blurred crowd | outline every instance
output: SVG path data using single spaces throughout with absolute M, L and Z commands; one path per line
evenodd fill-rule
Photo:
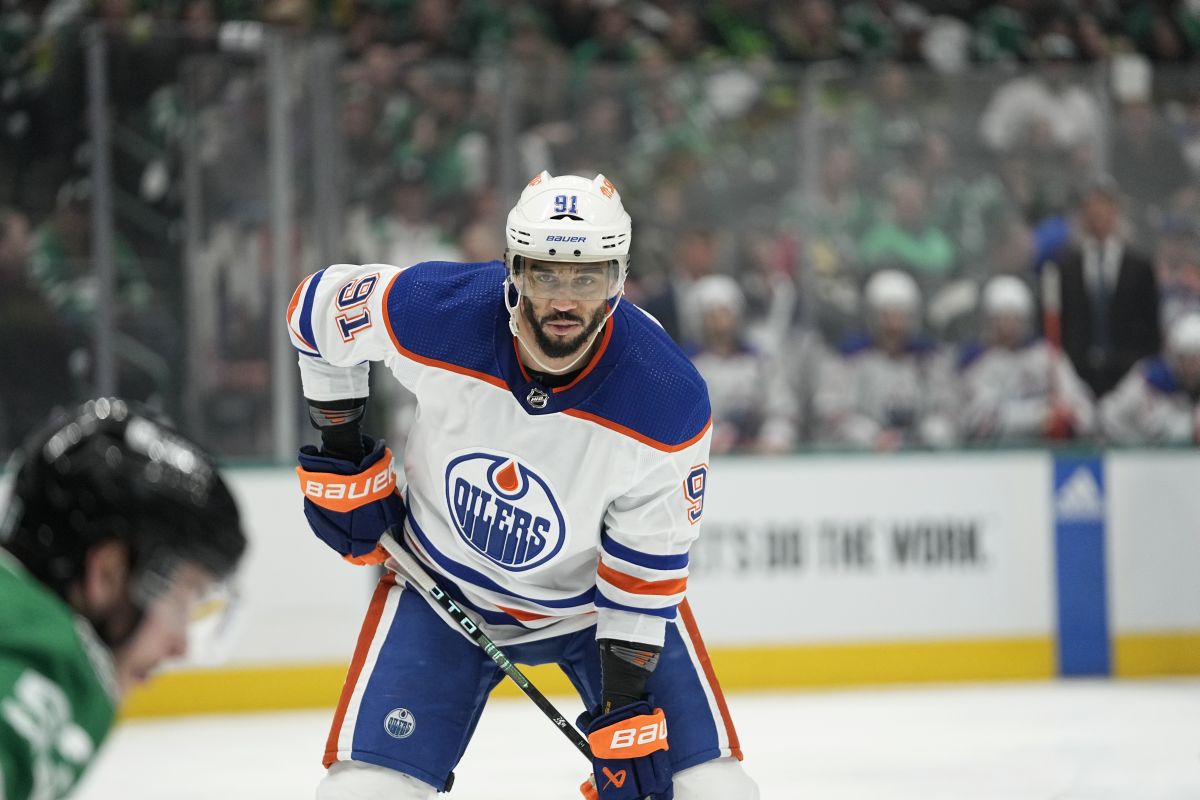
M 694 359 L 709 385 L 714 407 L 714 451 L 784 452 L 807 447 L 892 449 L 1073 441 L 1194 445 L 1200 431 L 1200 86 L 1200 5 L 1186 0 L 1078 0 L 1071 2 L 676 0 L 221 0 L 58 2 L 0 1 L 0 452 L 51 405 L 88 391 L 95 313 L 85 28 L 105 23 L 117 226 L 117 354 L 122 392 L 156 401 L 227 455 L 270 453 L 270 343 L 273 315 L 267 107 L 271 86 L 263 66 L 263 43 L 274 30 L 288 32 L 295 236 L 285 246 L 297 277 L 330 261 L 408 263 L 434 259 L 477 261 L 501 257 L 503 213 L 523 182 L 538 171 L 606 173 L 619 187 L 635 223 L 629 296 L 657 318 Z M 332 181 L 318 185 L 312 174 L 332 157 Z M 335 43 L 331 68 L 312 43 Z M 333 102 L 315 89 L 327 77 Z M 333 227 L 333 247 L 316 232 Z M 403 414 L 384 422 L 404 430 Z

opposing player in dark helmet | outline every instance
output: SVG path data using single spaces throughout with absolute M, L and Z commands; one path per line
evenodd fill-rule
M 139 406 L 116 399 L 97 399 L 59 418 L 28 440 L 18 454 L 16 472 L 0 525 L 0 796 L 6 800 L 49 800 L 66 796 L 95 755 L 127 690 L 148 678 L 161 661 L 186 654 L 189 622 L 214 589 L 231 576 L 246 547 L 236 504 L 207 453 Z

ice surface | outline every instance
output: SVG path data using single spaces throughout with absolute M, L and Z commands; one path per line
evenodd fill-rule
M 735 695 L 728 698 L 746 753 L 746 765 L 760 784 L 763 798 L 774 800 L 1070 800 L 1183 800 L 1200 797 L 1200 680 L 1082 681 Z M 310 798 L 323 771 L 319 763 L 331 711 L 317 711 L 128 722 L 118 728 L 75 800 L 212 800 L 228 798 L 267 800 Z M 447 800 L 562 800 L 579 796 L 576 790 L 587 764 L 531 703 L 523 699 L 494 701 L 485 713 L 477 735 L 458 770 L 458 782 Z M 579 709 L 575 700 L 554 698 L 559 708 L 572 717 Z

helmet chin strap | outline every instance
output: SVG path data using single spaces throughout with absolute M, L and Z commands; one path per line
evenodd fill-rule
M 623 291 L 619 291 L 613 304 L 600 324 L 581 348 L 577 356 L 569 362 L 566 366 L 555 369 L 548 366 L 539 358 L 536 352 L 537 348 L 523 337 L 520 331 L 518 320 L 519 307 L 522 295 L 519 288 L 506 277 L 504 288 L 504 301 L 509 314 L 509 328 L 512 334 L 524 347 L 525 352 L 535 363 L 540 370 L 548 374 L 561 375 L 571 371 L 579 361 L 587 355 L 596 339 L 614 313 L 623 295 Z M 515 304 L 509 304 L 509 285 L 516 289 L 517 297 Z

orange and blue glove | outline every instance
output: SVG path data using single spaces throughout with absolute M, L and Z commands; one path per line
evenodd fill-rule
M 320 539 L 350 562 L 357 564 L 378 564 L 386 560 L 387 554 L 378 543 L 383 533 L 402 524 L 405 517 L 404 502 L 397 491 L 392 454 L 382 440 L 373 441 L 364 437 L 367 455 L 358 463 L 324 454 L 311 445 L 302 446 L 298 455 L 300 465 L 297 470 L 304 498 L 304 513 L 312 530 Z
M 600 716 L 585 713 L 579 717 L 578 724 L 588 735 L 588 740 L 593 753 L 593 777 L 580 788 L 585 797 L 594 800 L 673 800 L 672 770 L 668 755 L 667 727 L 663 709 L 652 707 L 652 697 L 616 709 Z

